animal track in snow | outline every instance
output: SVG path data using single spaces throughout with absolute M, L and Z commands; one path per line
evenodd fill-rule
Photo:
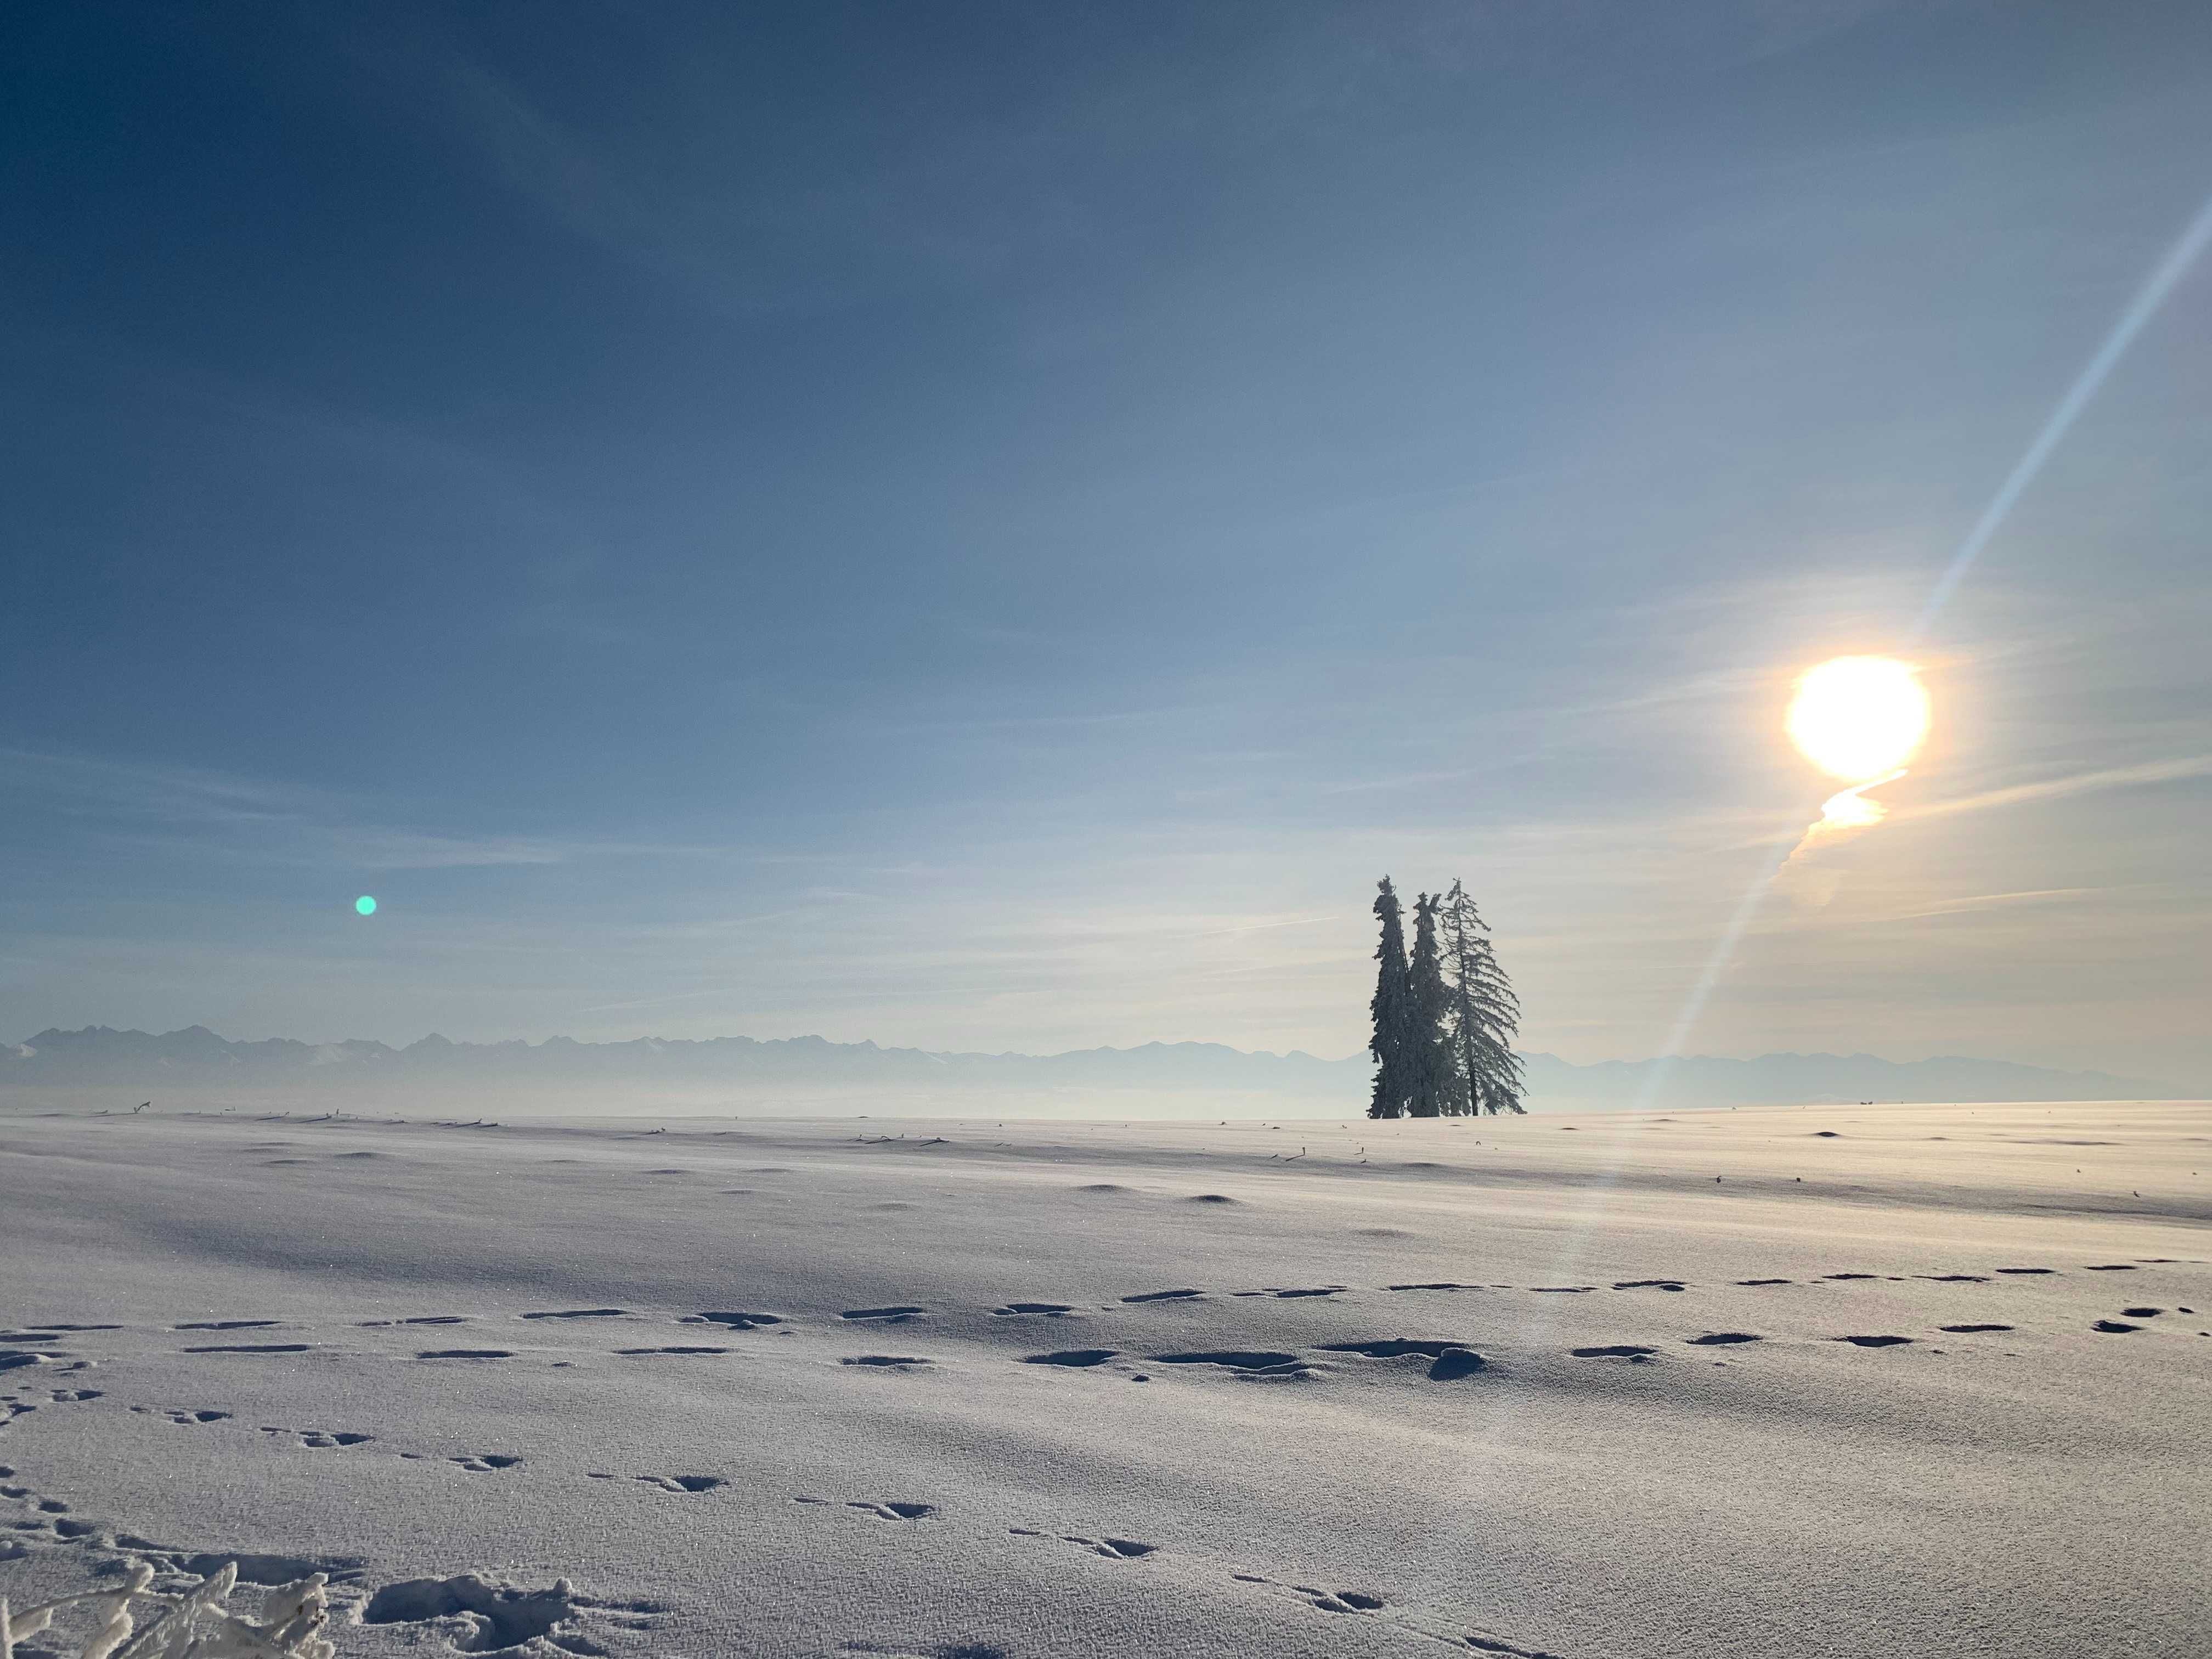
M 2103 1264 L 2088 1266 L 2085 1270 L 2098 1272 L 2132 1271 L 2136 1270 L 2133 1264 Z
M 1419 1355 L 1432 1361 L 1426 1375 L 1430 1381 L 1453 1381 L 1486 1370 L 1486 1361 L 1467 1343 L 1457 1341 L 1395 1338 L 1320 1345 L 1322 1352 L 1356 1353 L 1376 1358 L 1392 1358 Z
M 1018 1527 L 1008 1529 L 1012 1535 L 1034 1537 L 1055 1537 L 1060 1541 L 1074 1544 L 1108 1559 L 1134 1559 L 1155 1553 L 1161 1547 L 1144 1541 L 1109 1536 L 1096 1539 L 1082 1535 L 1049 1534 L 1040 1529 Z
M 489 1473 L 520 1466 L 523 1461 L 521 1456 L 484 1453 L 448 1457 L 447 1461 L 471 1473 Z
M 292 1344 L 247 1344 L 187 1346 L 183 1352 L 189 1353 L 290 1353 L 309 1352 L 312 1346 L 309 1343 Z
M 2137 1331 L 2143 1328 L 2138 1325 L 2122 1321 L 2109 1319 L 2101 1319 L 2092 1324 L 2091 1330 L 2102 1334 L 2121 1334 Z
M 366 1433 L 349 1431 L 333 1431 L 264 1425 L 259 1431 L 266 1435 L 296 1437 L 296 1443 L 303 1448 L 323 1449 L 353 1446 L 368 1443 L 375 1437 Z
M 1060 1316 L 1073 1312 L 1073 1305 L 1046 1303 L 1018 1302 L 1009 1304 L 992 1310 L 994 1316 Z
M 634 1477 L 637 1480 L 657 1486 L 665 1491 L 676 1493 L 697 1494 L 708 1492 L 727 1483 L 724 1477 L 708 1475 L 658 1475 L 641 1474 Z
M 1243 1376 L 1283 1378 L 1311 1375 L 1310 1368 L 1297 1354 L 1273 1351 L 1212 1350 L 1152 1355 L 1157 1363 L 1182 1365 L 1200 1364 L 1217 1366 Z
M 845 1310 L 838 1316 L 841 1319 L 850 1322 L 891 1323 L 908 1322 L 927 1316 L 928 1310 L 918 1305 L 900 1304 L 884 1307 Z
M 1746 1344 L 1764 1340 L 1763 1337 L 1755 1334 L 1739 1332 L 1717 1332 L 1686 1340 L 1688 1346 L 1729 1346 Z
M 403 1318 L 394 1322 L 402 1326 L 441 1326 L 468 1322 L 467 1317 L 461 1316 L 419 1316 Z
M 628 1316 L 628 1310 L 617 1308 L 599 1308 L 525 1312 L 518 1316 L 526 1320 L 569 1319 Z
M 2121 1310 L 2124 1316 L 2132 1319 L 2146 1319 L 2160 1316 L 2166 1310 L 2155 1307 L 2144 1306 L 2126 1308 Z
M 570 1631 L 578 1608 L 587 1604 L 575 1595 L 567 1579 L 558 1580 L 551 1589 L 532 1591 L 490 1583 L 471 1573 L 444 1580 L 415 1579 L 385 1586 L 371 1596 L 358 1615 L 364 1625 L 421 1624 L 447 1619 L 467 1620 L 467 1630 L 451 1643 L 461 1652 L 498 1653 L 526 1650 L 543 1651 L 540 1642 L 560 1652 L 591 1656 L 603 1655 L 605 1648 Z
M 510 1358 L 515 1355 L 510 1351 L 495 1349 L 457 1348 L 419 1352 L 416 1357 L 423 1360 L 438 1359 L 489 1360 Z
M 2057 1270 L 2038 1267 L 2000 1267 L 1994 1270 L 1998 1274 L 2014 1276 L 2051 1276 L 2056 1274 Z
M 226 1331 L 229 1330 L 273 1328 L 282 1322 L 275 1320 L 259 1319 L 244 1320 L 223 1320 L 181 1323 L 172 1328 L 179 1331 Z
M 895 1369 L 906 1369 L 929 1366 L 935 1362 L 922 1357 L 871 1354 L 841 1358 L 839 1363 L 843 1365 Z
M 1394 1292 L 1422 1291 L 1456 1291 L 1483 1289 L 1482 1285 L 1449 1281 L 1435 1281 L 1431 1282 L 1392 1284 L 1384 1288 Z
M 1875 1348 L 1895 1346 L 1912 1343 L 1916 1339 L 1893 1334 L 1879 1334 L 1875 1335 L 1848 1335 L 1834 1337 L 1830 1340 L 1862 1347 Z
M 900 1521 L 918 1521 L 935 1513 L 936 1506 L 931 1504 L 909 1501 L 875 1501 L 853 1500 L 847 1506 L 876 1515 L 881 1519 Z
M 1064 1350 L 1026 1356 L 1022 1363 L 1063 1367 L 1083 1368 L 1097 1366 L 1120 1356 L 1120 1351 L 1102 1348 Z
M 1756 1287 L 1791 1285 L 1794 1281 L 1785 1278 L 1763 1278 L 1735 1281 L 1738 1285 L 1743 1287 Z
M 735 1330 L 747 1330 L 784 1322 L 782 1316 L 769 1313 L 720 1311 L 702 1313 L 685 1318 L 680 1322 L 690 1323 L 708 1322 L 722 1325 Z
M 1120 1300 L 1126 1304 L 1137 1304 L 1166 1301 L 1194 1299 L 1202 1297 L 1203 1292 L 1194 1289 L 1173 1289 L 1123 1296 Z
M 1332 1591 L 1310 1586 L 1295 1585 L 1291 1587 L 1296 1593 L 1308 1599 L 1310 1604 L 1319 1610 L 1334 1613 L 1373 1613 L 1381 1611 L 1386 1605 L 1382 1598 L 1371 1593 L 1357 1590 Z
M 143 1414 L 160 1414 L 173 1424 L 186 1426 L 194 1426 L 230 1419 L 232 1413 L 213 1409 L 195 1410 L 161 1408 L 142 1406 L 134 1406 L 128 1408 L 134 1413 Z
M 1644 1279 L 1615 1282 L 1612 1287 L 1617 1291 L 1649 1288 L 1674 1292 L 1682 1292 L 1686 1287 L 1682 1280 L 1662 1279 Z
M 1940 1328 L 1942 1331 L 1951 1334 L 1973 1334 L 2010 1331 L 2014 1328 L 2012 1325 L 1999 1323 L 1964 1323 L 1946 1325 Z
M 714 1356 L 728 1354 L 732 1350 L 720 1346 L 672 1345 L 669 1346 L 618 1349 L 617 1354 L 627 1357 L 658 1355 L 694 1356 Z
M 1649 1363 L 1657 1352 L 1656 1349 L 1647 1346 L 1623 1344 L 1579 1347 L 1571 1351 L 1572 1356 L 1580 1358 L 1621 1358 L 1635 1363 Z

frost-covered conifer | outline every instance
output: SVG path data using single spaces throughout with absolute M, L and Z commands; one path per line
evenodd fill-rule
M 1437 919 L 1442 896 L 1418 894 L 1415 907 L 1415 932 L 1409 967 L 1409 1021 L 1406 1042 L 1408 1115 L 1414 1117 L 1437 1117 L 1450 1110 L 1455 1083 L 1452 1052 L 1448 1044 L 1451 1012 L 1438 952 Z
M 1518 1001 L 1494 953 L 1489 927 L 1457 879 L 1441 903 L 1443 957 L 1449 974 L 1445 1036 L 1450 1066 L 1446 1109 L 1451 1115 L 1522 1113 L 1526 1087 L 1522 1062 L 1512 1047 L 1519 1017 Z
M 1401 904 L 1388 876 L 1381 879 L 1372 911 L 1381 922 L 1381 939 L 1375 956 L 1379 964 L 1376 989 L 1370 1006 L 1374 1023 L 1370 1052 L 1377 1063 L 1369 1115 L 1373 1119 L 1406 1116 L 1411 1093 L 1409 1038 L 1413 1036 L 1412 991 L 1403 933 Z

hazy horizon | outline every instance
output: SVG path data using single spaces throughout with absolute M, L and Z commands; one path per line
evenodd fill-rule
M 747 1043 L 766 1046 L 821 1043 L 836 1048 L 921 1054 L 935 1058 L 1063 1060 L 1098 1054 L 1130 1054 L 1152 1048 L 1216 1048 L 1248 1058 L 1307 1060 L 1328 1067 L 1371 1065 L 1367 1050 L 1328 1055 L 1302 1049 L 1250 1049 L 1200 1039 L 1162 1040 L 1045 1052 L 1016 1049 L 957 1049 L 914 1044 L 879 1043 L 870 1038 L 832 1038 L 811 1031 L 770 1034 L 726 1032 L 678 1036 L 649 1032 L 626 1038 L 579 1038 L 568 1033 L 455 1038 L 438 1030 L 395 1036 L 355 1032 L 341 1036 L 280 1032 L 239 1036 L 198 1024 L 163 1031 L 96 1024 L 76 1028 L 46 1027 L 0 1046 L 21 1050 L 52 1030 L 73 1037 L 95 1031 L 158 1039 L 203 1032 L 226 1043 L 291 1042 L 311 1048 L 331 1048 L 350 1043 L 373 1043 L 399 1054 L 437 1042 L 485 1050 L 568 1044 L 587 1047 L 641 1043 Z M 1715 1061 L 1736 1066 L 1778 1060 L 1873 1060 L 1887 1066 L 1909 1066 L 1942 1061 L 2048 1071 L 2060 1075 L 2106 1074 L 2098 1068 L 2047 1068 L 2001 1056 L 1934 1053 L 1902 1057 L 1866 1050 L 1770 1050 L 1756 1054 L 1721 1055 L 1698 1051 L 1613 1057 L 1579 1062 L 1523 1045 L 1518 1050 L 1531 1059 L 1551 1060 L 1578 1070 Z M 2174 1086 L 2174 1079 L 2121 1077 L 2120 1080 Z

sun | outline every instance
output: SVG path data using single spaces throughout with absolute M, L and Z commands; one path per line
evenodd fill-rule
M 1802 752 L 1820 769 L 1846 781 L 1860 783 L 1896 772 L 1916 753 L 1929 732 L 1931 702 L 1913 665 L 1874 655 L 1835 658 L 1808 671 L 1799 680 L 1785 720 L 1788 734 Z

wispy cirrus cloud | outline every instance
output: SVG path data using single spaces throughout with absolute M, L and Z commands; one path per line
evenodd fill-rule
M 725 849 L 582 838 L 443 832 L 375 821 L 363 801 L 311 786 L 160 763 L 13 748 L 0 749 L 0 774 L 21 817 L 41 811 L 71 817 L 98 817 L 100 838 L 109 843 L 204 857 L 343 866 L 368 872 L 557 865 L 585 858 L 720 853 Z

